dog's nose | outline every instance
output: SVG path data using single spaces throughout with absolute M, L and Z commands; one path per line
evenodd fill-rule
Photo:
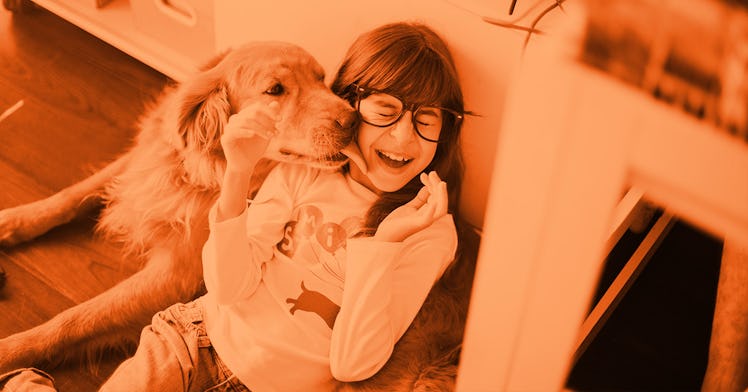
M 336 122 L 339 127 L 343 129 L 350 129 L 355 125 L 357 120 L 356 111 L 351 109 L 352 110 L 347 110 L 340 113 L 336 119 Z

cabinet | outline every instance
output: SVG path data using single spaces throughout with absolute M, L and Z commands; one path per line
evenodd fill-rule
M 167 42 L 143 30 L 137 26 L 133 4 L 127 0 L 115 0 L 108 2 L 100 7 L 95 7 L 93 1 L 73 0 L 33 0 L 34 3 L 56 14 L 106 42 L 170 77 L 175 80 L 180 81 L 197 69 L 198 65 L 206 60 L 199 55 L 188 55 L 178 50 Z M 5 2 L 7 8 L 20 7 L 22 2 L 13 0 Z M 160 2 L 166 4 L 172 3 L 168 1 Z M 182 1 L 173 3 L 186 4 Z M 206 39 L 213 39 L 210 35 Z

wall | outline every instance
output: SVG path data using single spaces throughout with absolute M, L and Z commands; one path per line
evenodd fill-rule
M 458 5 L 442 0 L 392 0 L 345 2 L 330 0 L 310 2 L 299 0 L 279 0 L 272 2 L 215 2 L 216 42 L 219 50 L 253 40 L 281 40 L 295 43 L 307 49 L 325 68 L 329 77 L 335 71 L 345 52 L 358 34 L 385 23 L 402 20 L 417 21 L 427 23 L 445 38 L 452 50 L 463 85 L 467 109 L 482 116 L 467 118 L 463 130 L 463 148 L 466 158 L 467 171 L 464 186 L 462 209 L 467 220 L 482 228 L 497 140 L 507 84 L 520 56 L 520 48 L 524 37 L 523 33 L 482 22 L 481 17 Z

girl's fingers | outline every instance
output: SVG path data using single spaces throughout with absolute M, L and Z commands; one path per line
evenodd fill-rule
M 282 120 L 282 116 L 280 114 L 280 107 L 278 102 L 277 101 L 273 101 L 267 106 L 269 110 L 270 109 L 269 113 L 274 121 L 278 122 Z
M 430 203 L 426 203 L 420 207 L 417 211 L 414 218 L 415 221 L 418 226 L 424 226 L 432 223 L 434 219 L 435 210 L 435 206 Z
M 229 119 L 229 125 L 239 128 L 274 128 L 277 122 L 274 118 L 265 113 L 256 113 L 252 116 L 241 116 L 239 114 L 233 116 L 239 116 L 241 117 L 233 118 L 233 117 Z
M 267 113 L 260 113 L 252 112 L 254 116 L 244 115 L 241 112 L 230 117 L 224 132 L 230 138 L 236 139 L 243 138 L 251 138 L 257 136 L 268 139 L 274 136 L 277 132 L 277 123 L 274 118 L 270 117 Z
M 437 196 L 437 206 L 436 211 L 437 217 L 447 214 L 448 210 L 448 196 L 447 187 L 445 182 L 441 181 L 437 186 L 437 191 L 435 192 Z
M 428 189 L 429 196 L 427 201 L 425 204 L 433 207 L 432 214 L 433 212 L 432 219 L 437 219 L 448 212 L 448 194 L 446 184 L 438 175 L 435 171 L 432 171 L 427 174 L 423 173 L 420 174 L 419 179 L 424 185 L 424 189 Z
M 280 115 L 280 107 L 277 101 L 273 101 L 268 104 L 261 103 L 257 103 L 249 106 L 241 110 L 233 116 L 236 116 L 238 118 L 256 118 L 259 116 L 264 116 L 270 119 L 274 122 L 279 121 L 282 119 Z
M 270 129 L 262 127 L 254 127 L 250 128 L 237 128 L 227 129 L 225 136 L 230 140 L 234 140 L 249 139 L 256 137 L 260 137 L 265 139 L 269 139 L 277 134 L 277 130 L 274 128 Z
M 426 203 L 422 209 L 428 206 L 430 214 L 429 217 L 432 222 L 436 220 L 447 213 L 447 204 L 445 199 L 436 195 L 432 195 L 428 203 Z
M 236 134 L 233 140 L 240 141 L 248 141 L 257 138 L 265 140 L 271 139 L 275 135 L 268 132 L 257 132 L 250 130 L 246 131 L 242 131 L 240 134 Z
M 433 185 L 436 185 L 441 182 L 441 180 L 437 173 L 435 171 L 431 171 L 429 174 L 429 179 Z
M 277 128 L 266 128 L 262 127 L 257 129 L 244 129 L 244 136 L 248 138 L 252 137 L 257 136 L 267 139 L 271 138 L 277 134 Z
M 229 118 L 229 124 L 236 125 L 240 127 L 250 127 L 254 124 L 256 124 L 267 127 L 272 127 L 282 120 L 278 102 L 274 101 L 268 104 L 260 103 L 249 106 L 243 109 Z
M 425 204 L 428 202 L 430 195 L 428 188 L 424 186 L 419 191 L 415 198 L 413 198 L 410 202 L 406 203 L 411 207 L 417 209 L 421 208 Z
M 438 184 L 442 182 L 440 178 L 436 172 L 435 171 L 431 171 L 431 172 L 427 174 L 425 173 L 421 173 L 419 178 L 420 180 L 423 184 L 431 189 L 435 189 L 435 188 Z

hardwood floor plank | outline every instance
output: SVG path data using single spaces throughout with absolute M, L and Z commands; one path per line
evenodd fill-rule
M 13 167 L 7 162 L 3 160 L 3 157 L 0 153 L 0 189 L 3 189 L 0 193 L 0 209 L 11 207 L 25 203 L 31 202 L 47 196 L 51 193 L 51 188 L 46 184 L 42 183 Z
M 79 180 L 128 147 L 135 132 L 136 120 L 143 111 L 146 103 L 167 83 L 169 79 L 76 27 L 41 9 L 29 14 L 12 15 L 4 10 L 0 22 L 8 33 L 0 42 L 0 90 L 8 106 L 23 98 L 25 107 L 0 124 L 0 136 L 16 135 L 0 145 L 0 156 L 24 170 L 30 175 L 50 184 L 57 190 L 74 180 Z M 41 153 L 38 161 L 34 157 L 34 152 Z M 71 170 L 64 173 L 59 170 Z
M 84 178 L 126 150 L 136 132 L 136 120 L 170 80 L 165 76 L 45 10 L 40 10 L 27 14 L 13 14 L 0 8 L 0 113 L 22 99 L 25 105 L 0 123 L 0 209 L 39 200 Z M 124 258 L 119 245 L 98 237 L 93 232 L 96 217 L 85 217 L 58 228 L 29 243 L 0 250 L 0 266 L 6 270 L 8 278 L 6 286 L 0 293 L 0 337 L 36 326 L 62 311 L 103 291 L 136 271 L 138 261 Z M 60 391 L 94 391 L 124 357 L 120 351 L 104 354 L 95 369 L 74 362 L 54 369 L 44 369 L 52 374 Z
M 134 272 L 134 268 L 123 262 L 119 247 L 92 238 L 90 225 L 80 222 L 55 229 L 31 243 L 19 246 L 7 252 L 8 259 L 23 268 L 73 302 L 80 303 L 111 287 Z
M 9 262 L 10 256 L 4 251 L 0 250 L 0 263 L 6 271 L 7 277 L 6 287 L 0 293 L 0 330 L 5 335 L 21 331 L 42 323 L 61 311 L 75 304 L 29 272 L 15 263 Z
M 107 125 L 95 117 L 84 118 L 66 111 L 46 106 L 32 98 L 24 98 L 25 106 L 0 124 L 0 134 L 4 139 L 4 143 L 0 143 L 0 158 L 9 165 L 55 190 L 59 190 L 90 175 L 94 170 L 105 165 L 128 147 L 134 130 L 113 129 L 107 131 Z
M 0 293 L 0 331 L 2 336 L 12 333 L 22 331 L 42 323 L 63 310 L 75 304 L 50 286 L 38 279 L 31 273 L 12 262 L 8 262 L 8 256 L 5 251 L 0 250 L 0 263 L 6 271 L 8 276 L 7 286 Z M 75 392 L 96 391 L 98 387 L 113 371 L 124 358 L 123 353 L 111 353 L 100 361 L 96 369 L 80 363 L 72 363 L 53 369 L 45 369 L 55 378 L 56 386 L 60 392 Z

